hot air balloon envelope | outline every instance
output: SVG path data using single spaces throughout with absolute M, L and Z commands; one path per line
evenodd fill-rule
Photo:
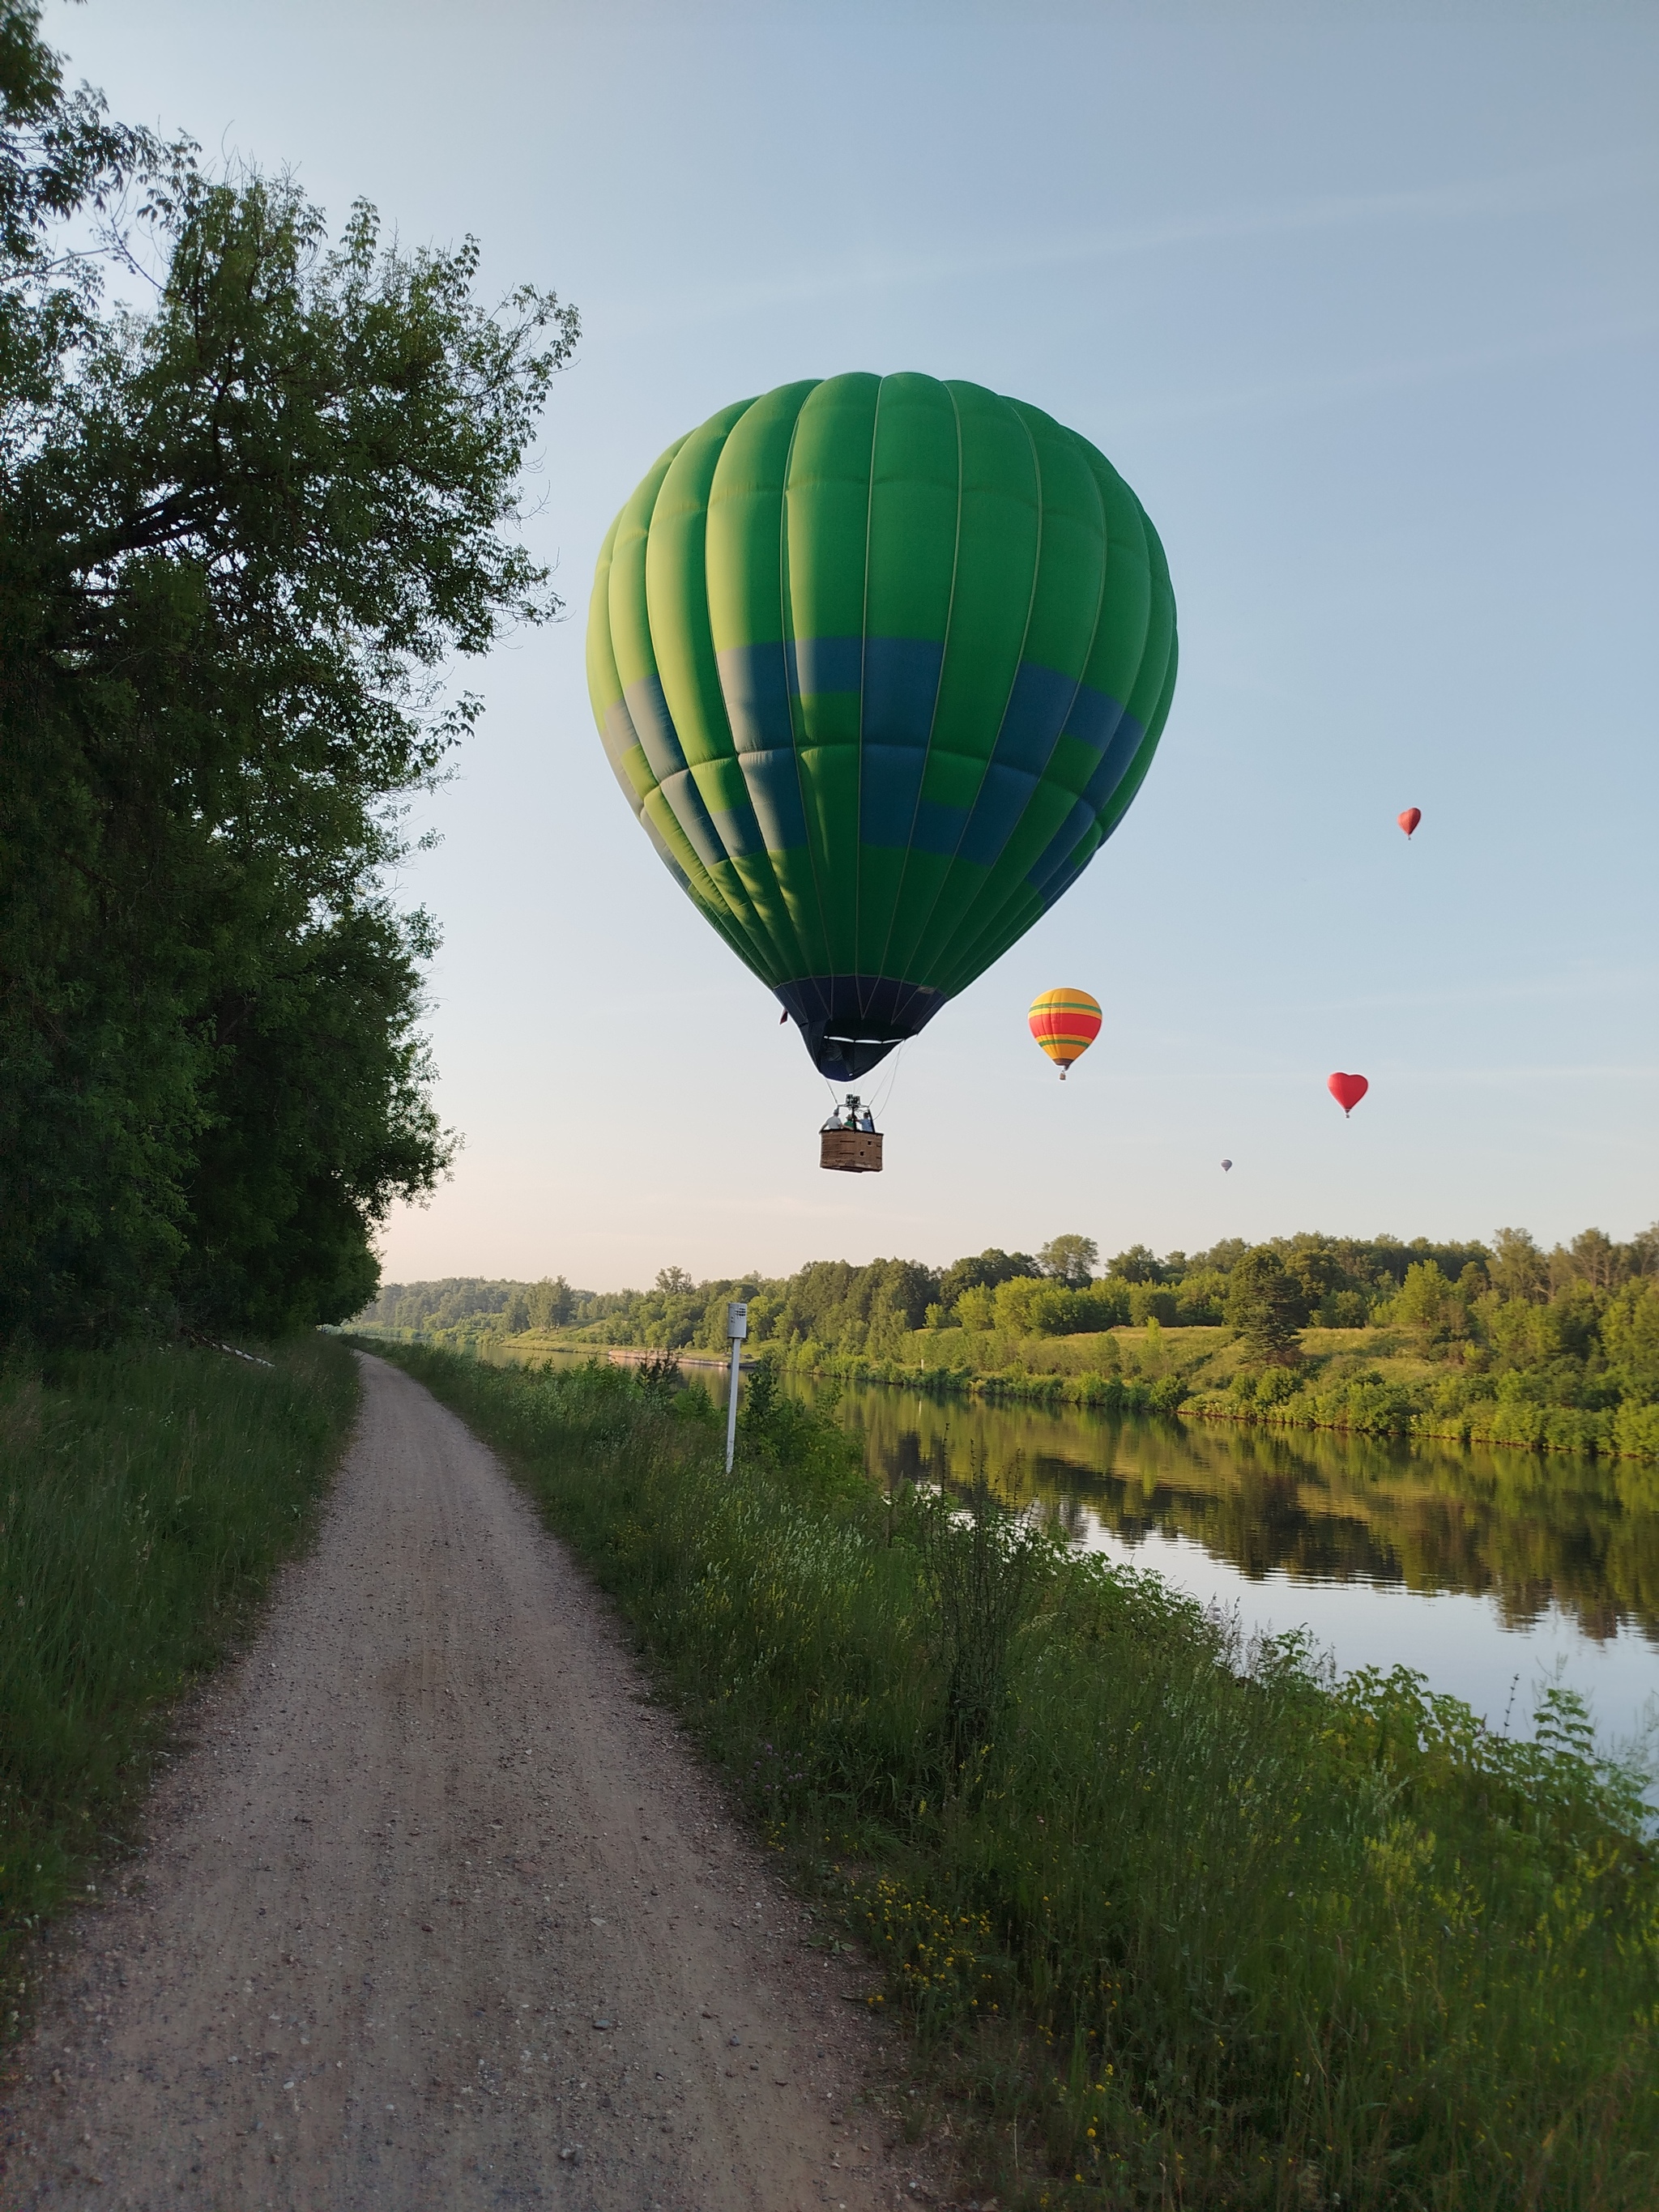
M 1333 1073 L 1328 1079 L 1328 1088 L 1334 1098 L 1343 1107 L 1346 1117 L 1352 1110 L 1367 1093 L 1369 1087 L 1368 1079 L 1358 1073 Z
M 1056 988 L 1041 994 L 1031 1006 L 1027 1018 L 1031 1034 L 1045 1054 L 1060 1066 L 1062 1081 L 1068 1068 L 1096 1039 L 1102 1026 L 1103 1012 L 1098 1002 L 1087 992 L 1073 988 Z
M 1224 1171 L 1231 1171 L 1233 1163 L 1230 1158 L 1222 1158 L 1220 1164 Z
M 1176 668 L 1175 605 L 1163 550 L 1135 495 L 1091 443 L 1035 408 L 975 386 L 908 374 L 807 380 L 726 407 L 662 455 L 623 508 L 599 555 L 587 635 L 590 696 L 613 769 L 658 854 L 711 924 L 793 1015 L 819 1069 L 836 1080 L 855 1078 L 923 1025 L 1062 896 L 1119 823 L 1146 773 L 1169 710 Z
M 1421 820 L 1421 811 L 1413 805 L 1402 811 L 1397 817 L 1398 824 L 1409 840 Z

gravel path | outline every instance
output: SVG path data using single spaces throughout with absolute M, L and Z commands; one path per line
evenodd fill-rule
M 807 1923 L 649 1694 L 607 1608 L 471 1431 L 401 1371 L 366 1358 L 362 1415 L 315 1552 L 286 1574 L 257 1644 L 195 1708 L 196 1738 L 156 1790 L 149 1847 L 117 1898 L 57 1935 L 55 1991 L 14 2063 L 0 2106 L 0 2198 L 9 2207 L 386 2208 L 386 2212 L 550 2205 L 576 2212 L 810 2212 L 914 2203 L 908 2170 L 883 2152 L 882 2031 L 842 1998 L 854 1978 L 802 1943 Z

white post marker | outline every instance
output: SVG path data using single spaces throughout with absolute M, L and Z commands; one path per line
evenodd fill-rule
M 729 1301 L 727 1310 L 727 1330 L 731 1350 L 731 1358 L 726 1458 L 726 1471 L 730 1474 L 733 1465 L 739 1384 L 739 1352 L 742 1342 L 747 1338 L 747 1302 Z

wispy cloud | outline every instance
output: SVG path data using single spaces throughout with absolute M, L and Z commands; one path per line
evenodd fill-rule
M 1491 344 L 1370 362 L 1353 368 L 1164 396 L 1139 404 L 1131 398 L 1114 405 L 1115 424 L 1146 428 L 1239 412 L 1303 411 L 1312 407 L 1425 386 L 1609 348 L 1659 334 L 1659 311 L 1650 313 L 1568 324 Z
M 1139 224 L 1012 237 L 971 249 L 871 250 L 826 258 L 785 274 L 665 289 L 653 283 L 650 294 L 589 301 L 592 327 L 615 339 L 860 292 L 914 289 L 1224 244 L 1409 223 L 1443 224 L 1507 219 L 1650 190 L 1659 182 L 1659 163 L 1643 151 L 1619 153 L 1489 178 L 1370 194 L 1333 195 L 1203 210 Z

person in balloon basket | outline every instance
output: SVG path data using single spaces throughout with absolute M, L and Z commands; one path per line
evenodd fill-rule
M 860 1111 L 856 1099 L 849 1097 L 845 1109 L 835 1108 L 821 1127 L 821 1133 L 836 1130 L 843 1130 L 865 1133 L 876 1133 L 872 1113 L 867 1105 Z

